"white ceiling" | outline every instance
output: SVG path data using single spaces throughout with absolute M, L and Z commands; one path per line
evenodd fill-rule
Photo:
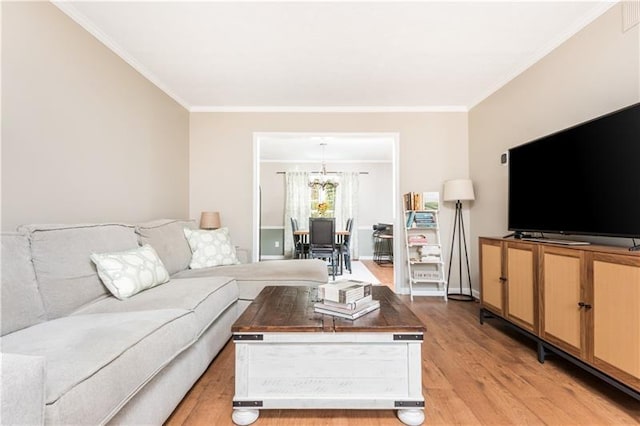
M 252 2 L 240 1 L 140 1 L 59 1 L 55 4 L 190 111 L 251 110 L 347 111 L 352 110 L 467 110 L 527 68 L 609 8 L 615 1 L 514 1 L 371 1 L 333 2 L 311 1 Z

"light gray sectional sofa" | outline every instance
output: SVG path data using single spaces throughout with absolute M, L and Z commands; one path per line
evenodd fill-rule
M 317 285 L 328 281 L 326 264 L 318 260 L 286 260 L 224 266 L 193 270 L 188 269 L 191 251 L 183 233 L 183 227 L 195 227 L 192 221 L 161 220 L 138 225 L 111 224 L 23 226 L 18 233 L 2 235 L 1 341 L 2 395 L 1 424 L 162 424 L 232 335 L 229 327 L 265 285 Z M 89 257 L 91 253 L 106 253 L 128 250 L 147 243 L 155 249 L 171 277 L 169 282 L 143 291 L 125 300 L 114 298 L 102 283 Z

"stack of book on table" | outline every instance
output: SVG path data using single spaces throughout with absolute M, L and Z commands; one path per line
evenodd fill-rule
M 327 314 L 347 319 L 354 320 L 362 316 L 379 308 L 381 302 L 372 299 L 372 283 L 353 280 L 342 280 L 331 283 L 325 284 L 318 286 L 318 297 L 323 300 L 314 304 L 314 311 L 318 313 Z

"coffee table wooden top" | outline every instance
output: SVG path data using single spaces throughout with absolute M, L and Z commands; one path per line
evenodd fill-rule
M 353 321 L 315 312 L 312 304 L 321 301 L 317 295 L 317 288 L 302 286 L 266 286 L 232 326 L 232 333 L 280 332 L 384 332 L 407 333 L 422 333 L 427 330 L 411 310 L 402 302 L 392 290 L 385 286 L 373 286 L 372 293 L 374 299 L 380 301 L 380 309 L 371 312 Z

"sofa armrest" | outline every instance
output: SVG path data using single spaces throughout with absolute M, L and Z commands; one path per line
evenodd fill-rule
M 0 398 L 1 402 L 0 413 L 0 425 L 44 425 L 45 389 L 45 361 L 44 357 L 4 353 L 0 353 L 0 371 L 1 377 Z
M 236 246 L 236 255 L 241 264 L 245 264 L 250 262 L 250 257 L 249 250 L 247 249 L 241 248 L 238 246 Z

